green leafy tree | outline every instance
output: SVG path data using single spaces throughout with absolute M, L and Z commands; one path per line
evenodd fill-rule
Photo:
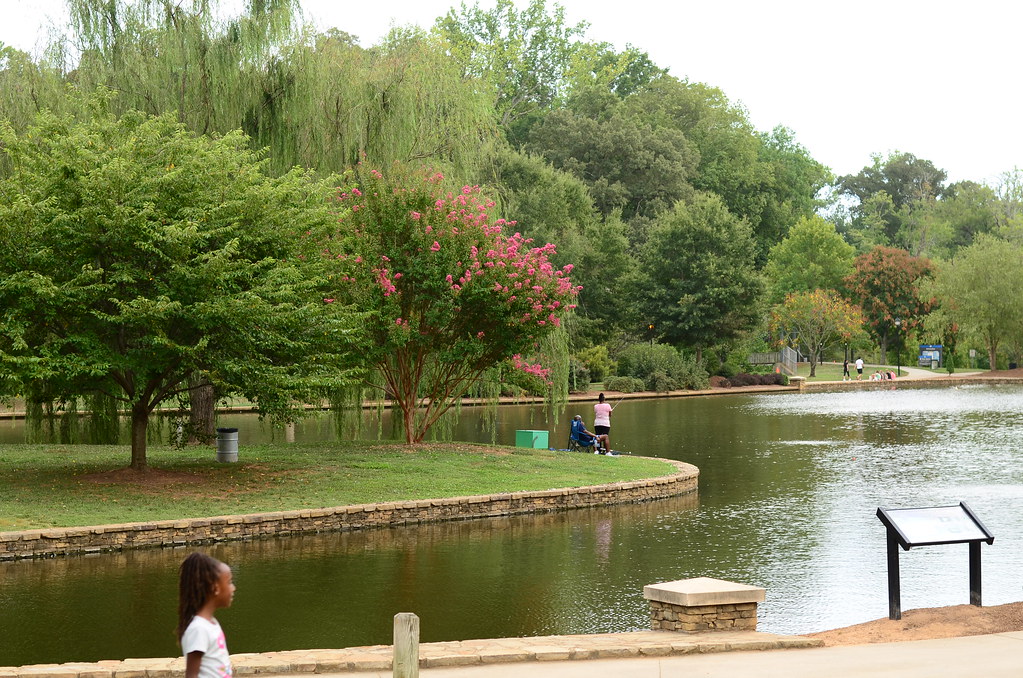
M 864 321 L 860 308 L 842 299 L 836 290 L 810 290 L 790 293 L 781 304 L 775 306 L 771 314 L 770 326 L 772 334 L 783 337 L 782 342 L 788 342 L 792 336 L 810 358 L 810 377 L 815 377 L 815 369 L 824 351 L 833 344 L 840 341 L 849 342 L 860 330 Z
M 770 176 L 760 188 L 767 198 L 761 217 L 761 223 L 756 233 L 762 256 L 785 236 L 796 223 L 803 219 L 812 218 L 823 203 L 817 196 L 833 179 L 831 172 L 824 166 L 812 158 L 806 148 L 797 142 L 793 131 L 779 125 L 769 133 L 760 133 L 759 160 L 770 168 Z
M 609 43 L 582 42 L 577 44 L 572 53 L 571 67 L 566 75 L 571 96 L 581 90 L 597 88 L 611 93 L 620 98 L 625 98 L 651 82 L 655 77 L 665 74 L 666 70 L 660 68 L 650 60 L 648 54 L 631 45 L 627 45 L 623 51 L 619 52 Z
M 702 349 L 728 341 L 750 330 L 759 320 L 759 304 L 764 282 L 754 266 L 755 243 L 748 223 L 730 213 L 719 197 L 701 192 L 689 203 L 680 203 L 653 228 L 641 256 L 640 304 L 647 319 L 658 336 L 675 346 L 696 348 L 698 362 L 702 362 Z
M 991 368 L 996 369 L 999 347 L 1023 333 L 1023 297 L 1019 294 L 1023 286 L 1023 247 L 988 235 L 980 235 L 974 244 L 959 251 L 953 260 L 940 268 L 926 291 L 937 296 L 947 324 L 955 323 L 965 332 L 982 340 L 988 351 Z
M 217 139 L 193 136 L 170 118 L 131 112 L 118 119 L 103 111 L 105 101 L 98 96 L 80 119 L 43 114 L 27 132 L 18 135 L 8 123 L 0 127 L 0 144 L 12 168 L 0 185 L 0 305 L 0 373 L 27 391 L 29 398 L 67 399 L 99 393 L 119 401 L 131 417 L 131 467 L 146 469 L 148 420 L 158 405 L 188 391 L 190 377 L 201 373 L 224 393 L 241 393 L 274 417 L 289 417 L 293 401 L 345 382 L 339 354 L 349 348 L 350 320 L 342 308 L 324 309 L 316 283 L 297 257 L 298 232 L 322 232 L 337 223 L 325 200 L 331 189 L 297 170 L 277 179 L 267 178 L 262 161 L 240 132 Z M 322 348 L 324 335 L 333 335 L 332 350 Z
M 811 216 L 818 205 L 817 194 L 832 178 L 828 170 L 812 159 L 806 149 L 797 143 L 789 130 L 777 128 L 769 134 L 756 133 L 743 106 L 732 103 L 720 89 L 701 83 L 692 83 L 662 74 L 625 101 L 628 111 L 655 129 L 680 132 L 696 151 L 697 165 L 687 178 L 696 189 L 715 193 L 723 200 L 730 212 L 746 220 L 751 225 L 757 245 L 757 263 L 762 265 L 770 248 L 780 240 L 799 217 Z
M 527 127 L 530 118 L 550 109 L 564 96 L 565 76 L 571 65 L 573 51 L 587 26 L 584 22 L 573 26 L 566 25 L 563 8 L 555 4 L 552 11 L 548 11 L 545 0 L 531 0 L 525 10 L 519 10 L 512 0 L 498 0 L 493 9 L 484 11 L 477 2 L 471 8 L 462 2 L 459 12 L 453 9 L 436 23 L 436 29 L 450 45 L 450 53 L 469 78 L 492 84 L 494 95 L 494 103 L 501 126 L 514 138 L 523 136 L 515 127 Z
M 937 168 L 930 161 L 918 158 L 911 153 L 893 152 L 887 158 L 877 154 L 872 156 L 873 164 L 864 168 L 857 174 L 840 177 L 840 186 L 842 191 L 863 201 L 873 194 L 883 191 L 892 197 L 895 207 L 903 207 L 918 199 L 922 195 L 941 197 L 947 175 L 945 171 Z
M 846 279 L 846 289 L 851 301 L 862 308 L 869 334 L 880 345 L 882 362 L 887 362 L 887 348 L 892 338 L 902 340 L 917 330 L 933 305 L 933 300 L 921 291 L 921 281 L 932 274 L 932 266 L 929 260 L 913 256 L 900 248 L 876 247 L 870 251 L 857 257 L 854 264 L 854 271 Z M 895 326 L 896 319 L 900 320 L 902 326 Z
M 836 231 L 834 225 L 818 216 L 803 218 L 792 227 L 786 238 L 772 248 L 765 269 L 771 303 L 780 303 L 789 293 L 809 291 L 816 289 L 837 290 L 842 288 L 844 279 L 852 272 L 855 250 Z
M 944 191 L 941 200 L 921 201 L 911 215 L 904 220 L 901 240 L 913 254 L 945 259 L 951 258 L 959 248 L 970 246 L 979 235 L 994 232 L 998 225 L 1001 211 L 997 194 L 989 187 L 968 180 L 949 185 Z
M 428 172 L 417 178 L 386 178 L 374 169 L 360 176 L 357 186 L 339 197 L 341 203 L 352 211 L 341 220 L 343 242 L 324 241 L 325 255 L 337 265 L 335 299 L 345 300 L 369 313 L 365 326 L 371 344 L 359 359 L 375 369 L 382 378 L 384 387 L 401 412 L 406 442 L 419 443 L 446 412 L 490 370 L 504 363 L 549 382 L 562 396 L 567 388 L 567 346 L 561 346 L 562 355 L 547 355 L 565 366 L 556 370 L 530 360 L 559 329 L 563 316 L 573 307 L 578 290 L 567 275 L 572 265 L 557 270 L 549 261 L 555 254 L 555 245 L 534 246 L 519 234 L 505 235 L 515 224 L 501 219 L 492 222 L 488 213 L 496 204 L 481 197 L 478 187 L 465 187 L 457 193 L 443 191 L 440 174 Z
M 994 188 L 999 204 L 999 213 L 998 226 L 1003 227 L 1016 222 L 1023 216 L 1023 170 L 1017 167 L 1001 174 Z
M 606 217 L 619 210 L 627 222 L 637 217 L 653 217 L 671 208 L 678 200 L 692 197 L 693 189 L 689 181 L 699 157 L 693 146 L 680 131 L 667 128 L 654 128 L 623 108 L 612 95 L 607 95 L 601 103 L 608 106 L 595 115 L 587 115 L 564 109 L 552 112 L 531 130 L 526 149 L 545 158 L 558 168 L 574 175 L 586 183 L 598 210 Z
M 766 187 L 773 178 L 773 168 L 760 160 L 761 142 L 742 107 L 731 102 L 720 89 L 701 83 L 689 82 L 662 75 L 625 102 L 631 112 L 653 128 L 681 133 L 696 150 L 697 165 L 689 180 L 696 189 L 717 194 L 731 213 L 746 220 L 750 225 L 758 242 L 763 214 L 768 200 Z M 766 246 L 759 249 L 758 256 L 764 254 L 775 241 L 765 236 Z
M 938 300 L 932 310 L 925 319 L 923 329 L 929 337 L 937 337 L 939 342 L 943 347 L 942 361 L 948 374 L 953 374 L 959 362 L 958 347 L 962 333 L 961 328 L 955 319 L 952 310 L 952 303 Z M 940 278 L 941 270 L 939 266 L 934 278 Z M 931 282 L 924 282 L 924 288 L 930 286 Z
M 899 211 L 898 216 L 900 223 L 895 242 L 914 256 L 942 256 L 947 254 L 954 238 L 953 225 L 939 213 L 939 206 L 944 204 L 931 196 L 924 195 Z
M 899 232 L 907 215 L 912 212 L 911 207 L 918 202 L 941 197 L 945 188 L 944 183 L 947 177 L 945 171 L 937 168 L 929 161 L 904 152 L 894 152 L 885 157 L 878 154 L 872 155 L 873 163 L 856 174 L 841 177 L 838 182 L 839 192 L 858 199 L 858 206 L 853 209 L 856 218 L 861 219 L 871 213 L 869 202 L 873 196 L 883 193 L 890 198 L 891 208 L 882 212 L 873 211 L 883 219 L 883 238 L 878 235 L 873 238 L 872 244 L 899 244 Z
M 505 149 L 494 157 L 492 166 L 494 171 L 485 183 L 495 186 L 503 213 L 516 216 L 516 229 L 536 242 L 558 243 L 557 252 L 550 258 L 557 267 L 574 264 L 573 281 L 582 286 L 578 301 L 579 307 L 570 324 L 573 346 L 604 340 L 617 326 L 635 317 L 636 312 L 628 298 L 620 293 L 618 282 L 631 278 L 636 263 L 630 249 L 627 226 L 614 214 L 604 217 L 598 214 L 586 186 L 580 179 L 554 168 L 540 158 Z

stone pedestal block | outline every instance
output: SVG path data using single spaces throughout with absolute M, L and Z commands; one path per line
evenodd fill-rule
M 756 630 L 757 620 L 757 603 L 765 600 L 766 589 L 703 577 L 644 586 L 644 597 L 649 601 L 652 629 L 686 632 L 695 632 L 725 630 Z

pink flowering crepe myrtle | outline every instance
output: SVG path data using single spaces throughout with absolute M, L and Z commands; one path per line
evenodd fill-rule
M 368 357 L 384 376 L 389 393 L 416 402 L 409 407 L 423 407 L 423 392 L 448 401 L 461 395 L 488 369 L 503 361 L 547 381 L 550 370 L 523 357 L 535 352 L 540 338 L 560 325 L 563 315 L 573 309 L 580 288 L 570 282 L 571 265 L 556 269 L 550 261 L 557 251 L 552 243 L 537 246 L 518 232 L 504 234 L 516 224 L 500 218 L 491 223 L 488 211 L 496 205 L 482 196 L 479 186 L 466 186 L 457 192 L 442 192 L 440 173 L 427 173 L 419 180 L 393 184 L 373 169 L 359 188 L 340 193 L 337 200 L 344 206 L 337 241 L 323 249 L 340 269 L 334 279 L 342 283 L 333 296 L 372 312 L 368 328 L 374 344 Z M 431 384 L 410 384 L 411 374 L 441 374 Z

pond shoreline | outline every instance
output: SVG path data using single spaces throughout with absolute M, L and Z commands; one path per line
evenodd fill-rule
M 685 462 L 663 459 L 677 469 L 676 473 L 648 479 L 580 487 L 354 505 L 189 519 L 179 519 L 119 524 L 0 532 L 0 561 L 92 554 L 130 549 L 193 545 L 325 532 L 334 532 L 560 511 L 615 504 L 644 502 L 697 492 L 699 468 Z
M 972 385 L 1023 385 L 1023 369 L 1010 372 L 992 373 L 971 373 L 963 376 L 931 374 L 924 376 L 905 376 L 896 380 L 872 381 L 867 379 L 844 381 L 804 381 L 800 384 L 760 386 L 722 387 L 697 390 L 681 390 L 662 392 L 647 391 L 628 393 L 608 390 L 604 391 L 606 398 L 613 401 L 689 398 L 695 397 L 813 392 L 828 392 L 863 389 L 885 390 L 901 386 L 909 388 L 936 388 Z M 503 397 L 498 399 L 498 405 L 544 405 L 544 398 L 537 396 Z M 569 394 L 567 404 L 595 402 L 599 395 L 597 390 Z M 258 413 L 258 407 L 250 405 L 216 407 L 216 412 L 224 414 Z M 0 408 L 0 420 L 25 419 L 25 410 L 12 408 Z M 370 410 L 380 408 L 393 409 L 392 401 L 365 401 L 362 409 Z M 487 401 L 477 398 L 463 398 L 460 406 L 467 407 L 485 406 Z M 329 411 L 329 405 L 305 405 L 305 411 Z M 185 410 L 171 409 L 159 409 L 156 414 L 182 414 Z

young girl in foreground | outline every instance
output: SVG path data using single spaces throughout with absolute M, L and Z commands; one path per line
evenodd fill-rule
M 179 591 L 179 622 L 176 630 L 186 662 L 185 678 L 228 678 L 232 676 L 232 668 L 224 634 L 213 614 L 216 610 L 230 606 L 235 592 L 231 569 L 225 564 L 207 555 L 197 552 L 186 557 L 180 568 Z

